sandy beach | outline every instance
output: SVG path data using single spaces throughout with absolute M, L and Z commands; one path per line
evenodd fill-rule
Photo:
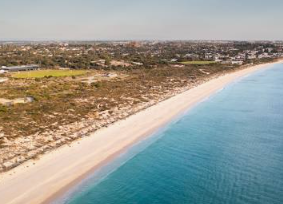
M 117 122 L 107 128 L 103 128 L 94 133 L 89 137 L 84 138 L 74 142 L 68 146 L 66 145 L 56 150 L 44 155 L 38 160 L 29 161 L 18 167 L 0 175 L 0 204 L 19 204 L 48 203 L 53 200 L 87 175 L 104 164 L 108 162 L 120 153 L 124 151 L 135 143 L 149 136 L 163 126 L 194 106 L 230 83 L 257 70 L 268 68 L 273 63 L 269 63 L 251 67 L 221 76 L 159 103 L 125 119 Z M 282 60 L 275 63 L 283 63 Z

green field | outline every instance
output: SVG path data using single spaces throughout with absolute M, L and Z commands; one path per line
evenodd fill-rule
M 188 61 L 184 62 L 180 62 L 181 64 L 186 65 L 205 65 L 214 64 L 217 62 L 213 61 Z
M 83 70 L 36 70 L 38 71 L 33 71 L 19 72 L 12 74 L 12 77 L 15 78 L 36 78 L 53 77 L 59 77 L 76 76 L 86 74 L 87 71 Z

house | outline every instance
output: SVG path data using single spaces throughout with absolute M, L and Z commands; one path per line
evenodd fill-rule
M 213 60 L 218 63 L 224 61 L 222 60 L 217 58 L 218 59 Z
M 241 60 L 233 60 L 232 63 L 232 65 L 242 65 L 244 62 Z
M 131 64 L 126 62 L 123 60 L 119 61 L 117 60 L 113 60 L 110 62 L 111 66 L 116 66 L 127 67 L 131 66 Z
M 138 66 L 142 66 L 144 64 L 140 62 L 132 62 L 132 64 Z
M 105 59 L 101 59 L 96 61 L 91 61 L 91 64 L 104 67 L 106 66 L 106 60 Z
M 230 60 L 225 60 L 227 61 L 222 61 L 221 64 L 227 65 L 228 64 L 232 64 L 232 61 Z
M 252 59 L 256 59 L 258 57 L 254 54 L 249 54 L 247 57 L 247 59 L 252 60 Z
M 38 70 L 40 67 L 37 65 L 26 65 L 22 66 L 16 66 L 8 67 L 2 66 L 1 70 L 9 72 L 25 71 Z
M 266 58 L 270 58 L 269 54 L 267 53 L 262 53 L 264 54 L 260 54 L 258 57 L 259 59 Z
M 116 73 L 107 73 L 106 72 L 105 77 L 114 78 L 118 76 Z
M 171 67 L 180 68 L 186 67 L 184 66 L 186 65 L 178 64 L 174 64 L 176 65 L 172 65 Z

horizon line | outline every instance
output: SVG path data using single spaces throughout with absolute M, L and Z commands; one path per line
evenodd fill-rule
M 130 42 L 147 42 L 145 41 L 152 42 L 156 41 L 163 42 L 180 42 L 199 41 L 213 41 L 217 42 L 217 41 L 221 42 L 225 41 L 234 42 L 283 42 L 283 40 L 277 39 L 276 40 L 264 39 L 251 40 L 245 39 L 247 40 L 241 39 L 243 40 L 235 39 L 0 39 L 0 42 L 48 42 L 52 41 L 63 42 L 89 42 L 115 42 L 119 41 Z

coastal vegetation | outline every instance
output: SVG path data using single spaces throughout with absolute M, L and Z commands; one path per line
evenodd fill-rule
M 111 71 L 88 71 L 87 75 L 79 75 L 74 78 L 70 76 L 48 78 L 50 77 L 36 78 L 19 78 L 15 79 L 12 77 L 1 85 L 0 90 L 0 98 L 5 99 L 14 99 L 19 98 L 32 97 L 33 101 L 28 103 L 0 106 L 0 120 L 1 124 L 0 147 L 0 171 L 7 170 L 18 164 L 39 154 L 67 143 L 101 127 L 106 126 L 120 119 L 124 118 L 157 102 L 178 93 L 183 90 L 196 85 L 214 76 L 237 69 L 237 67 L 228 67 L 221 65 L 215 66 L 203 65 L 201 70 L 197 69 L 192 65 L 186 66 L 177 70 L 166 67 L 162 67 L 150 69 L 142 69 Z M 205 74 L 204 70 L 210 73 L 209 75 Z

